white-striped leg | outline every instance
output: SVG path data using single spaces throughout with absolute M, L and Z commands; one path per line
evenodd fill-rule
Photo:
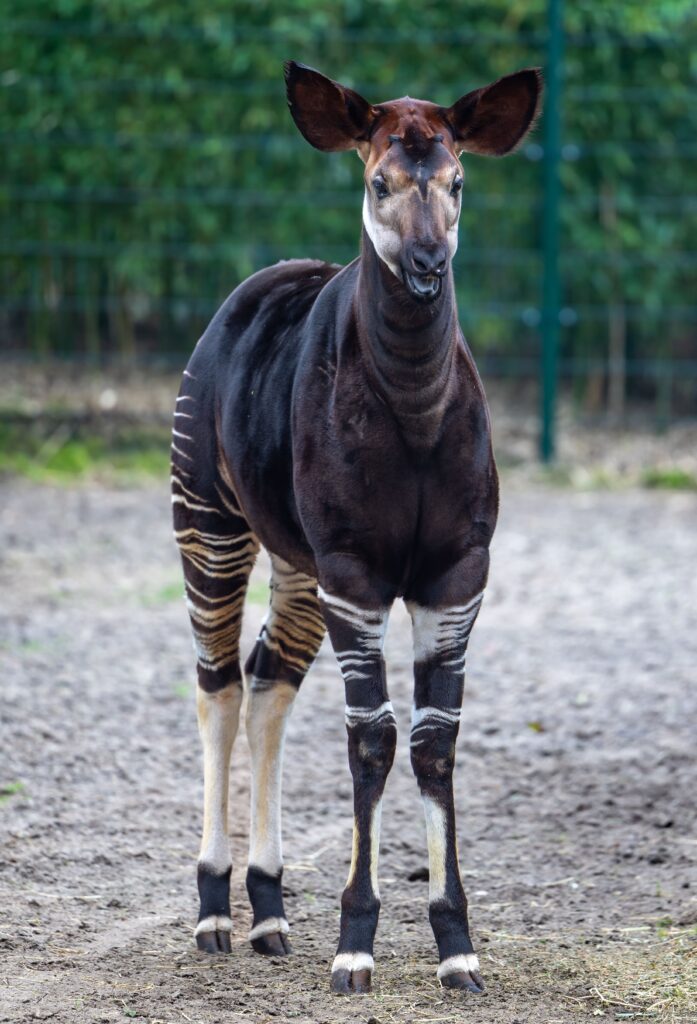
M 411 734 L 411 759 L 420 789 L 424 806 L 429 857 L 429 915 L 438 947 L 440 963 L 437 975 L 443 985 L 478 992 L 484 990 L 478 962 L 470 940 L 466 898 L 461 881 L 458 861 L 452 779 L 464 681 L 465 656 L 469 636 L 484 594 L 479 593 L 461 605 L 435 610 L 408 603 L 413 625 L 415 661 L 415 694 Z
M 249 937 L 256 952 L 268 955 L 283 955 L 291 951 L 287 936 L 289 929 L 284 910 L 282 891 L 281 793 L 283 748 L 287 721 L 298 689 L 321 643 L 325 629 L 318 602 L 316 581 L 298 572 L 278 557 L 273 556 L 270 607 L 254 649 L 245 667 L 249 682 L 246 726 L 252 761 L 251 824 L 247 887 L 253 910 L 253 923 Z
M 198 947 L 208 953 L 229 952 L 231 927 L 229 894 L 231 862 L 228 834 L 228 797 L 230 757 L 238 726 L 243 691 L 239 657 L 239 638 L 246 585 L 259 545 L 243 516 L 231 487 L 222 473 L 214 485 L 199 486 L 194 474 L 193 436 L 175 428 L 172 452 L 172 495 L 175 535 L 181 553 L 198 670 L 197 708 L 204 763 L 204 810 L 203 833 L 198 865 L 199 919 L 195 934 Z M 186 396 L 181 396 L 178 405 L 189 406 Z M 185 416 L 178 412 L 175 424 Z
M 370 991 L 373 966 L 373 947 L 380 906 L 378 879 L 381 803 L 385 782 L 393 761 L 396 742 L 396 721 L 387 694 L 382 650 L 389 608 L 362 608 L 346 600 L 319 590 L 326 623 L 345 680 L 349 760 L 354 786 L 354 815 L 352 860 L 347 883 L 342 895 L 340 937 L 336 956 L 332 968 L 331 990 L 341 994 Z

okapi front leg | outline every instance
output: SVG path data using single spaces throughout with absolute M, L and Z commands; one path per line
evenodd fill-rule
M 413 622 L 415 661 L 415 692 L 411 734 L 411 759 L 424 804 L 429 858 L 429 916 L 438 947 L 440 962 L 437 975 L 443 986 L 483 992 L 483 982 L 479 973 L 479 963 L 470 939 L 466 898 L 461 880 L 458 860 L 453 792 L 453 771 L 463 692 L 465 658 L 468 638 L 482 600 L 481 592 L 464 604 L 440 610 L 431 610 L 410 602 L 408 606 Z
M 365 609 L 321 591 L 322 609 L 345 682 L 349 764 L 353 779 L 354 799 L 353 846 L 349 876 L 342 896 L 340 938 L 332 969 L 331 987 L 334 992 L 344 994 L 370 992 L 373 967 L 373 946 L 380 906 L 378 879 L 381 803 L 386 779 L 392 765 L 396 744 L 396 721 L 387 694 L 382 650 L 388 614 L 388 609 Z

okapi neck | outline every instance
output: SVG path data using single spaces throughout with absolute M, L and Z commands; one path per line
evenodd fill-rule
M 404 433 L 420 447 L 431 445 L 437 436 L 453 375 L 453 365 L 458 333 L 452 271 L 448 270 L 440 296 L 430 304 L 420 303 L 411 296 L 403 282 L 396 277 L 378 256 L 364 229 L 359 273 L 354 307 L 363 357 L 377 387 L 401 423 Z

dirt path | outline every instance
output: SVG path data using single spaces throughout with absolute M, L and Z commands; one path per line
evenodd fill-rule
M 239 738 L 233 764 L 234 956 L 208 961 L 192 949 L 201 779 L 193 700 L 193 661 L 164 487 L 127 491 L 88 488 L 63 490 L 3 482 L 0 493 L 0 787 L 0 1021 L 101 1022 L 140 1018 L 153 1022 L 442 1022 L 563 1022 L 605 1015 L 608 1019 L 697 1020 L 695 958 L 687 952 L 697 918 L 697 836 L 694 826 L 697 645 L 697 498 L 693 495 L 522 490 L 507 494 L 495 547 L 490 587 L 470 648 L 468 684 L 457 771 L 461 861 L 488 993 L 480 998 L 442 992 L 435 981 L 435 950 L 427 920 L 427 882 L 407 880 L 426 865 L 424 833 L 405 743 L 410 703 L 410 643 L 403 610 L 397 608 L 388 635 L 389 678 L 400 727 L 400 750 L 386 793 L 381 887 L 383 900 L 374 995 L 346 1001 L 328 995 L 328 974 L 338 930 L 338 902 L 350 855 L 351 809 L 340 677 L 330 652 L 324 648 L 297 701 L 287 745 L 285 850 L 287 902 L 296 955 L 283 962 L 254 957 L 245 939 L 250 917 L 243 887 L 248 810 L 247 747 Z M 263 613 L 265 567 L 255 576 L 246 628 L 248 644 Z

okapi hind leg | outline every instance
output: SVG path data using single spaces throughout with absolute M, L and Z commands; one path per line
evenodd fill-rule
M 286 726 L 298 689 L 321 644 L 325 630 L 317 596 L 317 584 L 315 580 L 295 570 L 280 558 L 273 556 L 269 610 L 253 650 L 245 666 L 248 685 L 246 728 L 252 763 L 251 819 L 247 888 L 253 912 L 253 922 L 249 937 L 255 951 L 265 955 L 285 955 L 291 951 L 288 936 L 289 928 L 284 909 L 282 890 L 283 869 L 281 823 L 282 760 Z
M 212 486 L 198 485 L 184 447 L 187 441 L 182 430 L 175 437 L 172 461 L 172 495 L 175 535 L 182 558 L 187 600 L 197 658 L 197 707 L 199 730 L 203 746 L 204 778 L 203 832 L 198 862 L 199 917 L 195 933 L 198 949 L 210 953 L 231 952 L 230 879 L 232 865 L 228 834 L 228 801 L 230 756 L 238 728 L 243 691 L 239 657 L 239 641 L 244 600 L 249 576 L 260 545 L 242 514 L 226 474 L 222 474 Z

